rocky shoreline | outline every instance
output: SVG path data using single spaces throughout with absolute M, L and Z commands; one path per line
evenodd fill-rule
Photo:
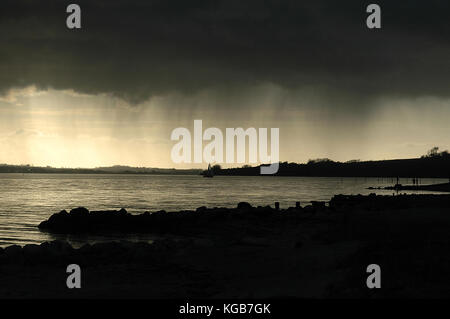
M 238 231 L 243 227 L 257 227 L 268 221 L 277 223 L 307 218 L 318 212 L 325 213 L 330 210 L 323 202 L 315 202 L 305 207 L 298 206 L 285 209 L 274 208 L 270 206 L 264 206 L 252 207 L 249 203 L 241 202 L 234 208 L 214 208 L 200 207 L 195 210 L 189 210 L 173 212 L 159 211 L 151 213 L 147 212 L 137 215 L 132 215 L 124 209 L 113 211 L 90 211 L 83 207 L 72 209 L 69 213 L 65 210 L 53 214 L 48 220 L 41 222 L 38 226 L 40 230 L 55 233 L 85 233 L 118 232 L 126 233 L 133 232 L 165 234 L 169 233 L 174 234 L 207 233 L 222 232 L 215 227 L 222 228 L 229 223 L 234 224 L 233 232 Z
M 329 203 L 317 202 L 307 206 L 278 209 L 271 207 L 253 207 L 247 203 L 240 203 L 235 209 L 201 207 L 194 211 L 145 213 L 131 216 L 127 211 L 90 212 L 83 207 L 55 214 L 38 226 L 44 231 L 62 233 L 80 233 L 123 232 L 141 232 L 158 234 L 160 238 L 153 243 L 134 243 L 125 241 L 88 245 L 75 249 L 66 242 L 58 241 L 38 245 L 12 246 L 0 250 L 0 297 L 7 298 L 69 298 L 73 297 L 100 298 L 132 297 L 147 298 L 266 298 L 300 297 L 313 298 L 337 298 L 450 297 L 450 232 L 449 195 L 419 195 L 371 196 L 354 196 L 336 195 Z M 366 285 L 366 266 L 374 263 L 379 264 L 383 272 L 383 289 L 368 289 Z M 66 287 L 66 265 L 78 263 L 83 271 L 82 288 L 71 290 Z

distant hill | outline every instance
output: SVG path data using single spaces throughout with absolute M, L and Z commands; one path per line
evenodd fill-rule
M 311 160 L 305 164 L 281 162 L 278 172 L 275 176 L 303 176 L 326 177 L 411 177 L 450 178 L 450 155 L 448 151 L 438 152 L 438 148 L 433 148 L 428 154 L 419 158 L 372 161 L 362 161 L 356 160 L 345 162 L 339 162 L 328 159 L 319 159 Z M 123 166 L 119 165 L 108 167 L 100 167 L 92 169 L 78 168 L 67 168 L 39 167 L 27 165 L 12 165 L 0 164 L 0 173 L 47 173 L 70 174 L 156 174 L 179 175 L 197 175 L 201 174 L 203 170 L 199 169 L 172 169 L 137 167 Z M 220 165 L 214 165 L 213 170 L 215 175 L 248 176 L 256 176 L 260 175 L 260 166 L 253 167 L 246 165 L 240 168 L 221 169 Z
M 103 172 L 112 173 L 122 173 L 137 174 L 193 174 L 198 175 L 203 171 L 200 169 L 177 169 L 171 168 L 167 169 L 161 168 L 134 167 L 118 165 L 110 167 L 100 167 L 95 169 Z
M 277 176 L 304 176 L 327 177 L 411 177 L 450 178 L 450 156 L 447 151 L 433 155 L 410 159 L 385 160 L 377 161 L 361 161 L 337 162 L 327 159 L 311 160 L 305 164 L 282 162 L 281 161 Z M 254 167 L 245 166 L 241 168 L 236 168 L 215 170 L 215 175 L 228 175 L 251 176 L 260 175 L 260 166 Z
M 179 175 L 196 175 L 200 174 L 202 170 L 196 169 L 169 169 L 153 168 L 137 167 L 123 166 L 101 167 L 93 169 L 79 168 L 64 168 L 42 167 L 26 165 L 14 165 L 0 164 L 0 173 L 27 173 L 56 174 L 156 174 Z

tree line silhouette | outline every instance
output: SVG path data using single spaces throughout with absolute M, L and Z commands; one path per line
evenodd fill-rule
M 326 177 L 411 177 L 450 178 L 450 155 L 448 151 L 439 152 L 439 148 L 435 147 L 425 155 L 419 158 L 390 160 L 368 161 L 353 160 L 346 162 L 339 162 L 331 160 L 327 158 L 310 160 L 305 164 L 292 163 L 286 162 L 280 162 L 280 166 L 276 176 L 303 176 Z M 244 165 L 244 167 L 223 169 L 216 166 L 214 170 L 216 175 L 255 176 L 260 175 L 260 166 L 255 167 Z

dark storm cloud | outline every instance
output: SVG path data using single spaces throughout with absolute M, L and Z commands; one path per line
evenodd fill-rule
M 109 93 L 134 103 L 141 102 L 154 95 L 176 92 L 189 93 L 208 88 L 232 88 L 240 90 L 262 82 L 270 82 L 289 89 L 306 87 L 353 96 L 403 95 L 410 96 L 425 95 L 448 96 L 450 61 L 450 6 L 448 1 L 376 1 L 382 8 L 382 30 L 370 30 L 365 27 L 367 1 L 235 0 L 182 0 L 176 1 L 166 0 L 132 1 L 128 0 L 82 1 L 62 1 L 2 0 L 0 6 L 0 93 L 14 87 L 22 87 L 33 84 L 40 88 L 72 89 L 81 93 Z M 68 30 L 65 25 L 67 4 L 76 2 L 82 7 L 82 30 Z

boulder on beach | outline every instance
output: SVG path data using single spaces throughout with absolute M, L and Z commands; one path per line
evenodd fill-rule
M 89 210 L 87 208 L 83 207 L 77 207 L 79 208 L 72 209 L 69 214 L 70 214 L 71 217 L 87 217 L 89 214 Z
M 325 209 L 326 207 L 326 206 L 325 202 L 321 201 L 311 201 L 312 206 L 316 209 Z
M 198 207 L 196 210 L 197 214 L 198 213 L 206 212 L 207 211 L 207 207 L 205 206 L 200 206 L 202 207 Z
M 42 248 L 40 245 L 32 244 L 28 244 L 23 247 L 23 251 L 25 255 L 34 257 L 42 253 Z
M 5 256 L 9 257 L 16 257 L 22 254 L 22 247 L 18 245 L 13 245 L 5 248 L 4 251 Z
M 249 210 L 253 208 L 252 205 L 247 202 L 240 202 L 239 204 L 238 202 L 237 208 L 243 210 Z
M 132 215 L 123 208 L 118 211 L 113 210 L 111 211 L 94 211 L 90 212 L 87 208 L 81 207 L 73 209 L 68 213 L 64 210 L 52 215 L 48 220 L 40 223 L 38 227 L 41 229 L 60 232 L 82 232 L 89 231 L 93 228 L 104 229 L 102 228 L 121 230 L 127 223 L 127 218 Z
M 84 207 L 75 208 L 68 213 L 64 210 L 51 216 L 48 220 L 43 222 L 39 225 L 39 229 L 57 233 L 92 233 L 117 232 L 155 233 L 159 234 L 172 233 L 183 234 L 211 232 L 225 230 L 229 225 L 236 229 L 236 221 L 242 229 L 256 227 L 259 223 L 287 222 L 299 219 L 304 211 L 300 206 L 283 209 L 275 209 L 269 206 L 263 206 L 253 207 L 249 202 L 239 202 L 236 208 L 208 208 L 204 206 L 199 207 L 195 210 L 186 210 L 167 212 L 163 210 L 151 213 L 147 212 L 137 215 L 130 214 L 125 209 L 105 211 L 90 211 Z M 324 202 L 314 202 L 312 211 L 324 211 L 329 209 Z
M 118 264 L 131 261 L 152 261 L 155 250 L 152 244 L 144 242 L 135 243 L 133 242 L 115 242 L 99 243 L 91 245 L 87 244 L 77 249 L 73 248 L 68 242 L 57 240 L 45 242 L 39 245 L 29 244 L 22 247 L 17 245 L 13 245 L 1 250 L 5 253 L 0 253 L 0 265 L 23 265 L 27 266 L 32 265 L 62 265 L 70 263 L 75 260 L 86 265 L 91 264 L 108 263 L 112 262 Z
M 47 228 L 52 225 L 58 226 L 60 228 L 66 225 L 70 222 L 69 215 L 66 210 L 63 210 L 58 213 L 56 213 L 50 216 L 50 218 L 46 221 L 44 221 L 37 227 L 42 228 Z

